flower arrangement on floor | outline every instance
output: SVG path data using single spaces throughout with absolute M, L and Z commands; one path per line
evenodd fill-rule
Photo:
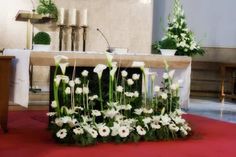
M 89 72 L 85 70 L 76 78 L 75 69 L 71 78 L 65 75 L 67 65 L 67 57 L 63 56 L 55 56 L 56 66 L 54 76 L 54 101 L 50 104 L 54 111 L 47 114 L 52 118 L 50 128 L 56 140 L 61 143 L 76 144 L 83 146 L 94 144 L 101 142 L 135 142 L 143 140 L 148 141 L 176 139 L 186 137 L 191 130 L 187 122 L 182 117 L 179 101 L 179 82 L 173 82 L 174 70 L 170 71 L 166 62 L 165 72 L 162 77 L 163 79 L 162 86 L 153 85 L 157 75 L 154 73 L 147 74 L 144 69 L 144 62 L 134 62 L 132 66 L 141 68 L 142 75 L 135 73 L 129 76 L 126 70 L 121 71 L 121 81 L 118 81 L 117 75 L 117 62 L 112 62 L 113 56 L 110 54 L 106 54 L 107 58 L 107 65 L 99 64 L 94 68 L 93 72 L 97 74 L 98 80 L 98 93 L 90 93 L 90 80 L 88 80 Z M 107 102 L 104 101 L 102 87 L 105 84 L 109 84 L 108 98 Z M 144 84 L 143 95 L 137 91 L 137 82 L 142 77 Z M 149 97 L 147 93 L 148 90 L 146 86 L 147 75 L 151 75 L 151 91 Z M 102 82 L 103 71 L 108 68 L 109 70 L 109 82 Z M 141 106 L 134 103 L 136 99 L 141 96 L 143 101 Z M 59 69 L 62 74 L 58 75 Z M 95 101 L 99 102 L 97 105 Z

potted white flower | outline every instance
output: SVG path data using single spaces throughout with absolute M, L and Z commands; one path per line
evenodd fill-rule
M 159 41 L 159 45 L 160 49 L 162 55 L 169 56 L 174 56 L 177 50 L 177 47 L 175 39 L 170 37 L 165 37 L 163 40 Z
M 50 47 L 51 39 L 49 34 L 45 32 L 39 32 L 34 36 L 33 41 L 34 45 L 33 46 L 33 50 L 40 51 L 49 51 L 50 49 Z

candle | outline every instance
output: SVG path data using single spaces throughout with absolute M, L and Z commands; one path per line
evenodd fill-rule
M 87 9 L 84 9 L 83 12 L 82 21 L 81 22 L 81 26 L 88 26 L 88 22 L 87 11 L 88 13 Z
M 65 9 L 64 8 L 60 8 L 59 17 L 59 25 L 64 25 L 65 23 L 65 17 L 64 19 L 65 15 Z
M 69 16 L 69 25 L 72 26 L 76 26 L 77 24 L 77 10 L 76 9 L 72 9 L 71 11 L 70 9 Z

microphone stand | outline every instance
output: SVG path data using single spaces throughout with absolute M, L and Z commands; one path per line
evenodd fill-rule
M 103 33 L 98 27 L 97 30 L 102 36 L 105 40 L 108 46 L 108 50 L 107 48 L 106 52 L 112 53 L 112 51 L 109 43 L 107 39 Z
M 83 38 L 83 52 L 87 51 L 86 50 L 86 44 L 87 34 L 87 30 L 88 26 L 84 25 L 86 26 L 82 26 L 79 28 L 83 29 L 83 36 L 82 34 Z

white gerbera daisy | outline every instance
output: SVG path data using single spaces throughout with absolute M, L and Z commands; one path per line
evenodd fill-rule
M 88 131 L 90 135 L 94 138 L 97 138 L 98 134 L 96 130 L 92 129 L 89 129 Z
M 149 125 L 151 125 L 151 128 L 156 129 L 160 129 L 161 127 L 159 123 L 157 122 L 153 122 Z
M 62 129 L 60 130 L 56 133 L 56 136 L 61 139 L 64 139 L 67 135 L 67 130 L 66 129 Z
M 118 133 L 120 137 L 124 138 L 128 136 L 129 134 L 130 133 L 128 128 L 124 126 L 122 126 L 118 129 Z
M 146 130 L 142 127 L 141 126 L 137 126 L 136 129 L 137 133 L 142 136 L 146 134 Z
M 100 126 L 98 130 L 99 134 L 103 137 L 107 137 L 110 133 L 110 131 L 109 127 L 105 126 L 101 126 L 101 128 Z

